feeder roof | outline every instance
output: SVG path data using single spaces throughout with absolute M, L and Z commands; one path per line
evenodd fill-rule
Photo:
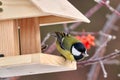
M 52 24 L 65 23 L 76 22 L 80 21 L 89 23 L 91 21 L 88 19 L 78 10 L 67 0 L 1 0 L 2 4 L 1 7 L 3 10 L 4 11 L 0 12 L 0 20 L 13 19 L 27 18 L 32 17 L 40 17 L 41 26 L 42 25 L 47 25 Z

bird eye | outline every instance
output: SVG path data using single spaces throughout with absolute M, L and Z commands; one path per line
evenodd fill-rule
M 78 56 L 81 55 L 81 52 L 79 51 L 75 48 L 74 47 L 73 45 L 72 49 L 72 53 L 74 56 Z

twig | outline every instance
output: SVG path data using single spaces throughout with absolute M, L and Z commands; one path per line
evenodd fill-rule
M 88 19 L 90 17 L 102 7 L 104 5 L 98 4 L 95 5 L 95 6 L 90 9 L 89 10 L 89 11 L 85 13 L 85 15 Z M 69 26 L 69 30 L 73 30 L 77 28 L 81 23 L 82 22 L 79 22 L 75 23 Z
M 115 23 L 120 17 L 118 17 L 118 14 L 117 16 L 114 12 L 109 19 L 108 17 L 108 19 L 106 23 L 103 28 L 102 32 L 109 34 L 112 30 L 113 28 L 111 27 L 114 27 L 110 25 L 116 24 Z M 91 69 L 89 70 L 92 70 L 88 73 L 88 77 L 87 80 L 97 80 L 99 74 L 100 68 L 100 66 L 96 64 L 95 64 L 93 65 L 92 65 Z M 95 55 L 99 57 L 102 57 L 103 56 L 106 49 L 106 47 L 105 47 L 100 50 L 99 51 L 100 53 L 95 52 L 97 53 Z M 100 37 L 99 39 L 100 43 L 104 43 L 105 39 L 106 41 L 105 37 L 101 36 Z M 118 11 L 120 11 L 120 4 L 117 8 Z M 97 52 L 99 48 L 96 50 Z M 97 70 L 97 74 L 96 72 Z
M 118 74 L 118 77 L 120 77 L 120 74 Z
M 96 65 L 92 65 L 91 69 L 90 70 L 90 71 L 87 76 L 87 80 L 93 80 L 94 78 L 94 80 L 98 78 L 98 75 L 91 76 L 91 74 L 96 74 L 94 73 L 98 74 L 100 70 L 100 67 L 97 67 L 101 65 L 97 64 Z
M 50 37 L 50 33 L 47 33 L 46 37 L 44 38 L 41 44 L 41 45 L 45 45 L 45 43 Z
M 109 39 L 109 40 L 114 39 L 116 39 L 116 36 L 105 33 L 101 31 L 99 33 L 100 35 L 105 37 Z
M 116 57 L 120 56 L 120 50 L 114 50 L 116 51 L 112 53 L 103 57 L 92 59 L 87 60 L 85 61 L 81 61 L 77 63 L 79 67 L 80 66 L 81 68 L 81 66 L 85 66 L 93 64 L 100 61 L 104 61 L 108 60 L 113 59 Z
M 114 60 L 109 60 L 111 61 L 107 60 L 109 61 L 104 61 L 104 64 L 114 65 L 112 64 L 116 65 L 120 65 L 120 61 L 116 59 L 112 59 Z
M 67 23 L 66 23 L 62 25 L 64 26 L 64 32 L 69 33 L 70 30 L 69 29 L 67 25 Z
M 99 61 L 104 75 L 104 78 L 107 78 L 107 73 L 105 69 L 105 67 L 102 61 Z
M 115 9 L 111 6 L 110 7 L 109 3 L 105 3 L 107 2 L 101 0 L 101 3 L 105 5 L 109 10 L 113 12 L 119 16 L 120 16 L 120 12 Z
M 81 32 L 71 31 L 70 34 L 75 35 L 84 35 L 82 34 L 87 35 L 89 34 L 94 35 L 98 35 L 98 32 Z
M 93 7 L 86 13 L 85 14 L 85 15 L 88 19 L 90 17 L 96 12 L 103 6 L 106 5 L 101 2 L 105 2 L 104 3 L 108 0 L 95 0 L 98 1 L 103 1 L 98 3 L 100 4 L 97 4 Z M 78 22 L 73 24 L 68 28 L 71 30 L 73 30 L 78 27 L 81 23 L 82 22 Z M 119 12 L 114 9 L 115 10 L 113 11 L 118 13 Z M 108 8 L 109 8 L 109 7 L 108 6 Z
M 54 40 L 53 42 L 50 46 L 45 52 L 46 53 L 52 53 L 56 48 L 56 44 Z
M 103 49 L 107 46 L 108 42 L 112 39 L 116 39 L 116 36 L 114 36 L 104 33 L 100 31 L 99 34 L 105 38 L 108 38 L 101 44 L 100 45 L 98 49 L 97 49 L 95 53 L 90 59 L 92 59 L 98 57 L 98 53 L 99 55 Z
M 99 4 L 102 4 L 106 6 L 109 10 L 113 12 L 119 16 L 120 16 L 120 12 L 115 9 L 111 6 L 110 5 L 110 0 L 93 0 Z

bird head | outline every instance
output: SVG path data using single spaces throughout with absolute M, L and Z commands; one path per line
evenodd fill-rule
M 76 42 L 78 43 L 74 43 L 71 48 L 71 52 L 75 59 L 77 61 L 89 56 L 87 53 L 87 51 L 85 47 L 81 42 Z

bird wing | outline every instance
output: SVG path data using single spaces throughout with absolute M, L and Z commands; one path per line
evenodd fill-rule
M 75 60 L 73 56 L 70 52 L 71 51 L 65 50 L 67 49 L 62 49 L 61 46 L 60 46 L 58 41 L 56 41 L 56 46 L 58 50 L 67 60 L 74 61 Z
M 80 41 L 78 40 L 72 36 L 66 33 L 62 32 L 55 32 L 56 36 L 57 36 L 57 40 L 60 45 L 60 46 L 62 49 L 66 49 L 70 51 L 71 46 L 75 43 Z
M 61 48 L 64 49 L 63 45 L 61 44 L 63 44 L 63 40 L 66 35 L 64 34 L 66 33 L 59 32 L 55 32 L 57 39 L 58 42 Z
M 65 36 L 63 41 L 62 44 L 64 48 L 70 51 L 71 48 L 73 44 L 79 42 L 79 40 L 78 40 L 72 36 L 70 34 L 69 36 Z M 66 45 L 67 45 L 67 46 L 66 47 Z

